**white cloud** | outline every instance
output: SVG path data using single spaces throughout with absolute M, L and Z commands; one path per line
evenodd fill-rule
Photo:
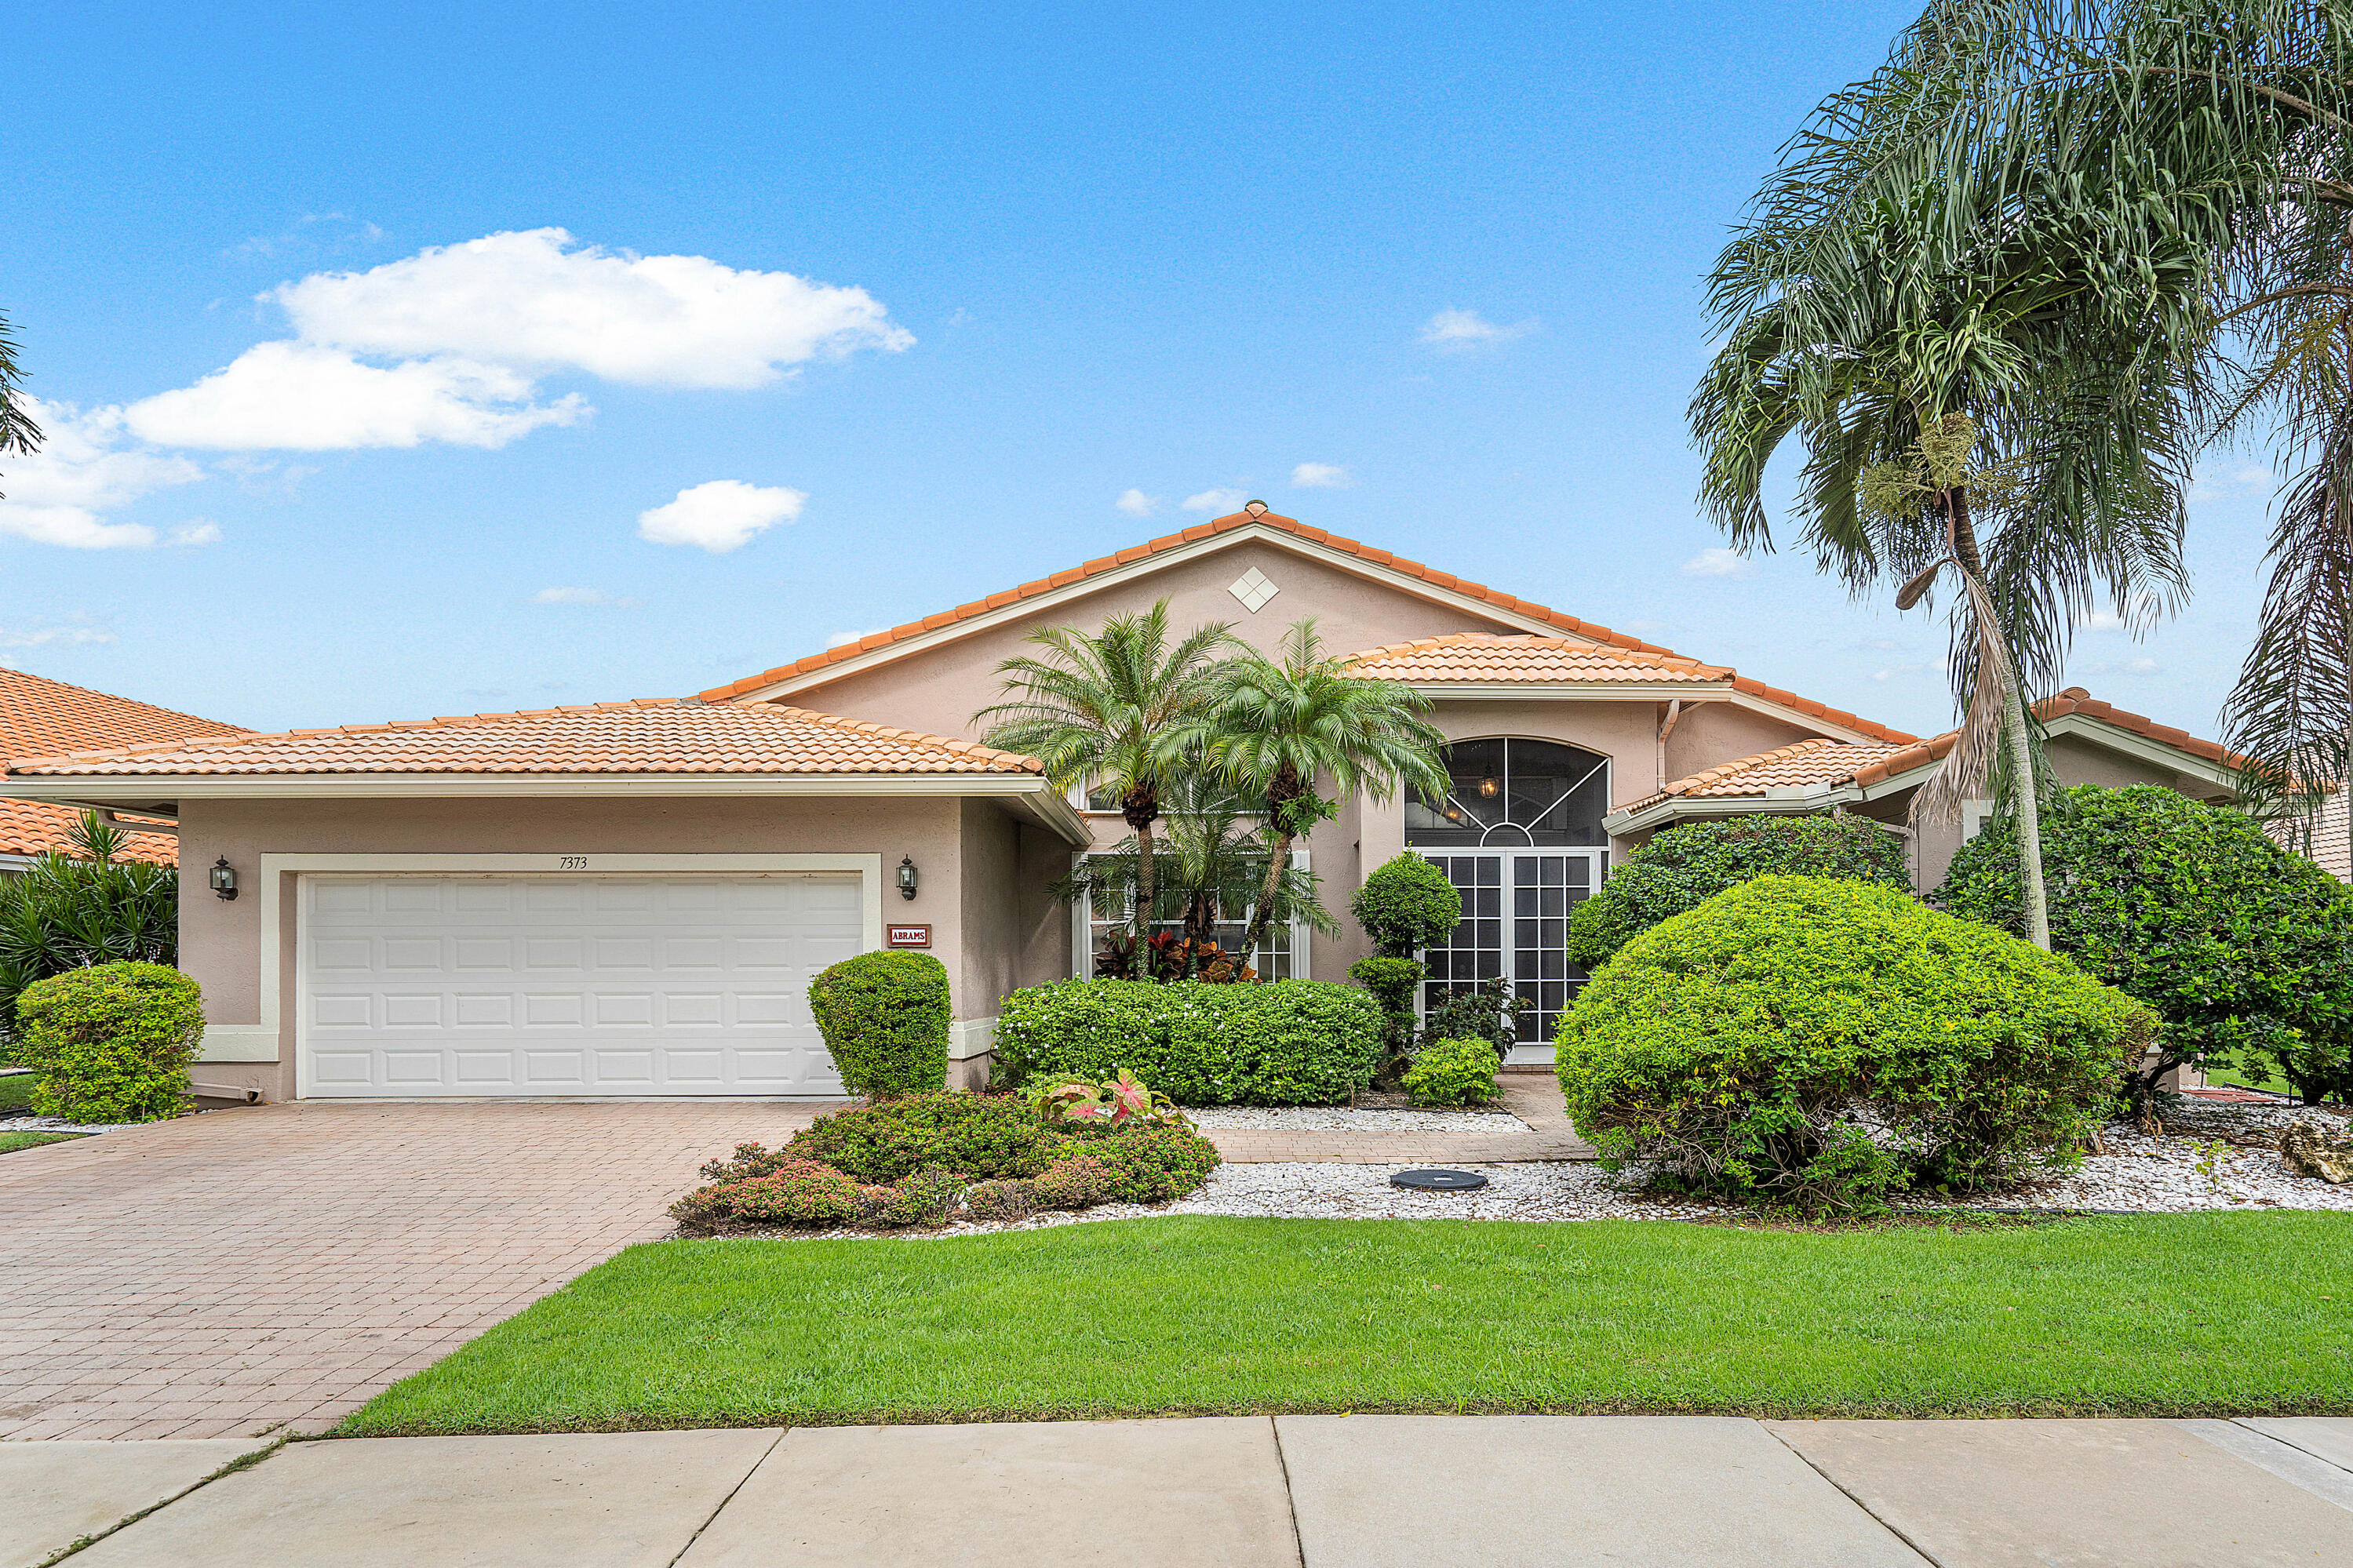
M 2158 671 L 2160 668 L 2158 662 L 2153 658 L 2143 656 L 2131 658 L 2126 667 L 2129 671 L 2135 673 L 2150 673 Z
M 713 480 L 681 490 L 673 501 L 639 514 L 638 535 L 653 542 L 694 545 L 717 554 L 736 550 L 770 525 L 797 520 L 807 498 L 807 492 L 778 487 L 756 487 L 740 480 Z
M 263 297 L 284 307 L 302 339 L 358 353 L 403 358 L 450 356 L 500 364 L 574 368 L 621 384 L 742 390 L 772 383 L 806 360 L 843 357 L 862 346 L 902 351 L 914 341 L 864 289 L 818 284 L 788 273 L 738 269 L 702 256 L 634 256 L 579 243 L 563 228 L 495 234 L 357 272 L 319 273 L 280 287 Z
M 1203 491 L 1187 498 L 1180 503 L 1184 510 L 1218 515 L 1230 512 L 1240 508 L 1247 498 L 1245 492 L 1238 489 L 1221 488 Z
M 1534 317 L 1506 326 L 1489 321 L 1477 311 L 1450 308 L 1438 311 L 1424 324 L 1418 337 L 1422 343 L 1443 350 L 1456 350 L 1511 341 L 1527 335 L 1536 330 L 1539 324 Z
M 1122 493 L 1113 503 L 1115 509 L 1130 516 L 1141 518 L 1153 515 L 1162 503 L 1160 498 L 1149 496 L 1138 489 L 1131 488 Z
M 834 634 L 828 638 L 826 646 L 829 649 L 851 645 L 860 641 L 867 637 L 876 635 L 890 628 L 879 627 L 864 632 L 842 632 Z
M 1744 576 L 1755 572 L 1755 563 L 1728 547 L 1708 547 L 1682 564 L 1680 572 L 1688 576 L 1724 578 Z
M 533 382 L 504 366 L 454 359 L 407 361 L 385 369 L 365 364 L 346 352 L 298 342 L 269 342 L 257 345 L 195 384 L 133 403 L 121 412 L 124 424 L 141 438 L 162 445 L 246 450 L 274 448 L 313 450 L 412 447 L 429 441 L 495 449 L 543 425 L 570 425 L 589 411 L 576 394 L 545 405 L 532 403 Z
M 216 523 L 199 519 L 174 527 L 168 537 L 168 543 L 182 547 L 199 547 L 216 543 L 222 539 L 222 531 Z
M 1303 462 L 1294 467 L 1291 478 L 1291 484 L 1295 488 L 1321 488 L 1340 489 L 1352 488 L 1356 482 L 1345 467 L 1314 462 Z
M 550 586 L 538 591 L 531 596 L 531 602 L 536 604 L 557 604 L 598 606 L 634 607 L 642 603 L 638 599 L 615 595 L 598 588 L 584 586 Z
M 117 640 L 113 632 L 100 626 L 50 626 L 21 632 L 0 628 L 0 647 L 18 648 L 48 646 L 58 644 L 75 646 L 92 644 L 111 644 Z
M 82 549 L 145 548 L 156 543 L 155 531 L 142 524 L 108 523 L 101 516 L 155 491 L 203 479 L 203 469 L 185 458 L 126 447 L 118 411 L 104 408 L 85 414 L 73 406 L 25 398 L 26 410 L 46 433 L 42 447 L 37 452 L 8 458 L 0 467 L 0 531 L 37 542 Z
M 2076 630 L 2097 633 L 2133 631 L 2145 626 L 2155 617 L 2159 605 L 2153 595 L 2141 595 L 2127 605 L 2116 605 L 2092 611 L 2078 621 Z

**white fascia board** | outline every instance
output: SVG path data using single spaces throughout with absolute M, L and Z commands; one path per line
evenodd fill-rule
M 726 699 L 734 704 L 775 700 L 1010 623 L 1036 621 L 1050 610 L 1075 599 L 1148 575 L 1165 568 L 1250 542 L 1263 542 L 1322 563 L 1422 599 L 1538 635 L 1604 646 L 1598 638 L 1583 637 L 1552 623 L 1531 616 L 1260 523 L 1253 523 L 1155 553 L 982 614 L 879 647 L 867 653 Z
M 1438 700 L 1493 700 L 1521 699 L 1601 701 L 1650 701 L 1679 700 L 1690 704 L 1726 700 L 1734 694 L 1728 684 L 1630 681 L 1609 683 L 1537 683 L 1528 682 L 1440 683 L 1404 682 L 1416 691 Z
M 1781 796 L 1746 795 L 1740 796 L 1672 797 L 1636 810 L 1619 810 L 1602 818 L 1603 829 L 1614 837 L 1683 820 L 1729 816 L 1818 814 L 1834 805 L 1855 804 L 1865 797 L 1849 785 L 1815 793 Z

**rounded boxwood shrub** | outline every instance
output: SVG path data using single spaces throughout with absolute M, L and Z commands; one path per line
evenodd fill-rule
M 1351 910 L 1383 957 L 1410 959 L 1418 950 L 1443 942 L 1462 917 L 1461 895 L 1435 864 L 1409 850 L 1376 868 L 1351 897 Z
M 1403 1085 L 1415 1103 L 1434 1106 L 1459 1106 L 1482 1104 L 1496 1099 L 1500 1091 L 1496 1078 L 1502 1060 L 1493 1043 L 1482 1038 L 1445 1038 L 1425 1046 L 1403 1076 Z
M 1076 980 L 1014 991 L 1001 1006 L 995 1035 L 997 1082 L 1015 1089 L 1048 1074 L 1100 1081 L 1126 1068 L 1182 1105 L 1337 1103 L 1368 1083 L 1383 1050 L 1384 1016 L 1376 999 L 1356 986 L 1304 980 L 1252 984 Z
M 2071 961 L 1987 926 L 1935 911 L 1895 889 L 1845 880 L 1774 876 L 1749 880 L 1635 937 L 1589 984 L 1559 1025 L 1557 1070 L 1574 1122 L 1613 1164 L 1639 1159 L 1686 1186 L 1797 1208 L 1868 1208 L 1908 1184 L 1972 1187 L 2073 1164 L 2158 1021 L 2148 1008 L 2088 977 Z
M 1911 887 L 1905 840 L 1866 817 L 1837 815 L 1756 817 L 1683 825 L 1662 831 L 1611 870 L 1603 886 L 1571 912 L 1566 949 L 1572 963 L 1597 970 L 1638 933 L 1754 877 L 1771 874 L 1811 876 L 1873 882 L 1907 892 Z
M 2280 847 L 2242 811 L 2198 803 L 2160 785 L 2115 790 L 2084 784 L 2063 790 L 2043 820 L 2042 848 L 2053 948 L 2073 957 L 2087 973 L 2158 1009 L 2165 1025 L 2134 1086 L 2142 1100 L 2172 1068 L 2201 1061 L 2274 1067 L 2310 1101 L 2353 1093 L 2353 894 L 2312 861 Z M 1960 849 L 1930 901 L 1955 913 L 2019 933 L 2024 929 L 2014 822 L 1999 818 Z
M 949 980 L 944 963 L 928 953 L 884 951 L 862 953 L 828 967 L 810 982 L 810 1008 L 843 1084 L 855 1093 L 878 1099 L 940 1090 L 945 1087 L 951 1016 Z
M 197 1058 L 204 1025 L 200 988 L 192 978 L 169 965 L 117 962 L 80 968 L 35 982 L 18 993 L 12 1055 L 38 1074 L 32 1102 L 36 1112 L 87 1123 L 122 1123 L 177 1116 L 192 1100 L 188 1065 Z

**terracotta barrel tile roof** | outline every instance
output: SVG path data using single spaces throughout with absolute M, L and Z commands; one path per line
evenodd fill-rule
M 1549 624 L 1573 636 L 1618 649 L 1677 658 L 1672 651 L 1482 585 L 1466 582 L 1418 563 L 1270 511 L 1256 515 L 1245 511 L 1231 514 L 963 605 L 700 693 L 702 700 L 716 702 L 735 700 L 772 685 L 822 670 L 883 647 L 995 611 L 1113 570 L 1124 564 L 1255 525 L 1260 525 L 1485 602 L 1502 610 Z M 1736 675 L 1729 678 L 1735 689 L 1885 741 L 1910 743 L 1917 737 Z
M 246 732 L 234 726 L 37 677 L 15 669 L 0 668 L 0 749 L 7 756 L 51 755 L 101 747 Z
M 968 742 L 773 704 L 726 705 L 665 699 L 269 734 L 230 736 L 16 761 L 10 770 L 17 775 L 259 775 L 386 773 L 1032 773 L 1041 771 L 1036 760 Z
M 1770 789 L 1843 783 L 1855 776 L 1857 772 L 1912 749 L 1894 744 L 1853 744 L 1817 738 L 1728 762 L 1671 784 L 1663 789 L 1618 809 L 1638 810 L 1669 798 L 1762 796 Z
M 1690 682 L 1720 684 L 1733 674 L 1729 668 L 1707 666 L 1678 655 L 1604 647 L 1572 639 L 1484 633 L 1457 633 L 1367 650 L 1353 657 L 1350 672 L 1368 678 L 1422 684 Z
M 37 802 L 0 798 L 0 856 L 36 856 L 51 851 L 78 853 L 68 834 L 82 814 L 79 808 Z M 169 866 L 177 865 L 177 839 L 170 834 L 133 832 L 117 858 Z

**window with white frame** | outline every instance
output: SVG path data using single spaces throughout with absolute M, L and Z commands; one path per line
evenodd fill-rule
M 1089 979 L 1095 973 L 1095 958 L 1106 937 L 1133 930 L 1133 897 L 1100 889 L 1091 900 L 1073 907 L 1074 975 Z M 1266 979 L 1307 978 L 1307 930 L 1304 921 L 1272 923 L 1248 963 Z M 1229 954 L 1237 952 L 1246 932 L 1252 907 L 1220 910 L 1213 932 L 1220 947 Z M 1155 921 L 1154 933 L 1181 934 L 1185 926 L 1181 917 Z M 1309 850 L 1294 849 L 1290 856 L 1293 868 L 1304 871 L 1309 866 Z

